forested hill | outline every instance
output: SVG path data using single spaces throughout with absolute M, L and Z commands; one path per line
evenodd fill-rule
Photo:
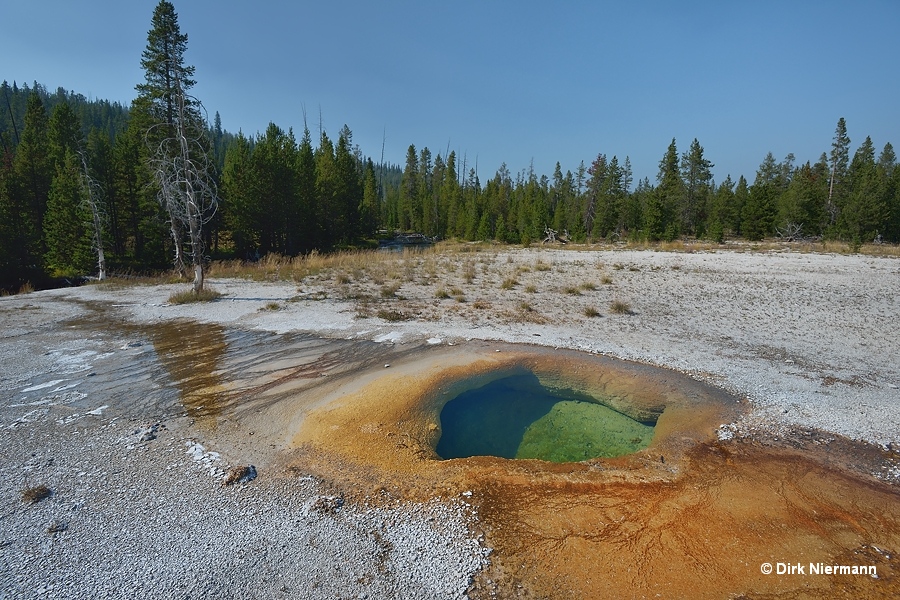
M 118 103 L 100 99 L 89 99 L 80 94 L 68 91 L 60 87 L 53 93 L 49 92 L 45 86 L 35 81 L 31 87 L 24 83 L 20 86 L 15 82 L 11 84 L 4 80 L 0 87 L 0 135 L 5 139 L 15 147 L 25 126 L 25 117 L 28 98 L 32 92 L 38 94 L 47 112 L 52 112 L 56 105 L 66 102 L 78 117 L 85 138 L 90 130 L 95 129 L 106 133 L 111 140 L 127 126 L 129 108 Z

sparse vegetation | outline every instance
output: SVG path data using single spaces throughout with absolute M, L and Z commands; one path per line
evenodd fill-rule
M 528 293 L 536 293 L 537 289 L 535 285 L 533 284 L 529 284 L 525 286 L 524 291 Z
M 508 290 L 514 288 L 519 283 L 516 278 L 512 277 L 506 277 L 501 284 L 501 289 Z
M 283 307 L 279 303 L 274 301 L 270 301 L 263 306 L 261 310 L 266 311 L 276 311 L 281 309 Z
M 451 297 L 451 293 L 446 290 L 446 289 L 442 287 L 437 289 L 435 293 L 435 297 L 439 299 L 446 299 Z
M 565 293 L 571 295 L 581 295 L 581 290 L 576 286 L 568 286 L 563 289 L 564 294 Z
M 545 272 L 551 270 L 551 266 L 547 263 L 540 259 L 536 261 L 534 268 L 535 271 Z
M 601 316 L 601 314 L 596 308 L 589 306 L 584 309 L 583 314 L 587 317 L 592 318 Z
M 579 285 L 580 289 L 584 291 L 593 291 L 597 290 L 597 285 L 592 282 L 584 282 Z
M 601 284 L 605 285 L 609 285 L 613 284 L 613 278 L 608 275 L 604 274 L 601 278 Z

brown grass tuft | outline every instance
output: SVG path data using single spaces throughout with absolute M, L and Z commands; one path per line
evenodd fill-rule
M 630 304 L 626 302 L 618 300 L 614 300 L 610 305 L 610 312 L 617 314 L 631 314 L 632 310 Z
M 191 290 L 173 293 L 167 301 L 171 304 L 184 304 L 200 302 L 209 302 L 214 301 L 222 297 L 221 293 L 213 289 L 207 287 L 196 294 Z
M 38 485 L 29 487 L 22 491 L 21 495 L 23 502 L 30 504 L 34 504 L 48 498 L 52 495 L 52 491 L 47 485 Z

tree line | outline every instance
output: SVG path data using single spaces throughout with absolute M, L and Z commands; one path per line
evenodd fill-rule
M 62 89 L 50 94 L 42 85 L 0 85 L 0 286 L 10 290 L 27 283 L 97 272 L 105 261 L 113 271 L 149 271 L 200 265 L 210 257 L 256 258 L 271 252 L 288 255 L 370 245 L 380 231 L 415 231 L 437 237 L 525 244 L 540 240 L 550 228 L 577 242 L 624 240 L 672 240 L 683 236 L 722 241 L 728 236 L 754 240 L 775 236 L 789 239 L 822 237 L 857 242 L 900 242 L 900 171 L 890 142 L 877 152 L 868 136 L 852 153 L 845 119 L 838 120 L 831 148 L 815 161 L 798 164 L 792 154 L 779 161 L 770 152 L 760 164 L 751 183 L 743 176 L 714 182 L 713 165 L 696 139 L 681 153 L 673 139 L 663 154 L 655 182 L 645 178 L 634 183 L 629 159 L 600 153 L 591 163 L 564 172 L 559 162 L 550 178 L 529 167 L 513 175 L 504 163 L 483 185 L 476 168 L 452 151 L 442 155 L 410 144 L 403 167 L 365 157 L 346 124 L 333 140 L 320 124 L 315 142 L 307 125 L 299 137 L 273 123 L 254 136 L 224 132 L 218 112 L 210 123 L 198 100 L 190 96 L 194 69 L 183 62 L 188 36 L 180 32 L 173 6 L 164 0 L 156 8 L 142 61 L 146 77 L 130 107 L 85 97 Z M 202 195 L 207 201 L 195 211 L 191 204 Z

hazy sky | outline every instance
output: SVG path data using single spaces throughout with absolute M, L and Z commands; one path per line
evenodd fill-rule
M 557 160 L 569 171 L 601 154 L 631 157 L 635 177 L 655 180 L 658 164 L 673 136 L 681 153 L 696 136 L 713 164 L 716 179 L 743 174 L 751 180 L 768 150 L 780 160 L 790 151 L 803 163 L 829 149 L 838 117 L 846 118 L 853 149 L 869 134 L 879 152 L 886 141 L 900 146 L 900 43 L 900 0 L 811 1 L 658 1 L 610 2 L 456 1 L 254 2 L 226 0 L 174 0 L 182 32 L 189 34 L 187 62 L 196 66 L 196 93 L 211 115 L 219 110 L 225 130 L 254 134 L 272 123 L 302 132 L 304 107 L 315 139 L 321 113 L 325 128 L 333 138 L 346 122 L 364 153 L 378 160 L 385 135 L 385 159 L 402 164 L 409 143 L 445 155 L 447 147 L 477 162 L 482 183 L 505 161 L 513 174 L 533 164 L 537 173 L 551 175 Z M 3 25 L 0 37 L 0 79 L 42 83 L 52 90 L 59 86 L 93 97 L 129 103 L 143 77 L 139 63 L 156 0 L 0 1 Z

